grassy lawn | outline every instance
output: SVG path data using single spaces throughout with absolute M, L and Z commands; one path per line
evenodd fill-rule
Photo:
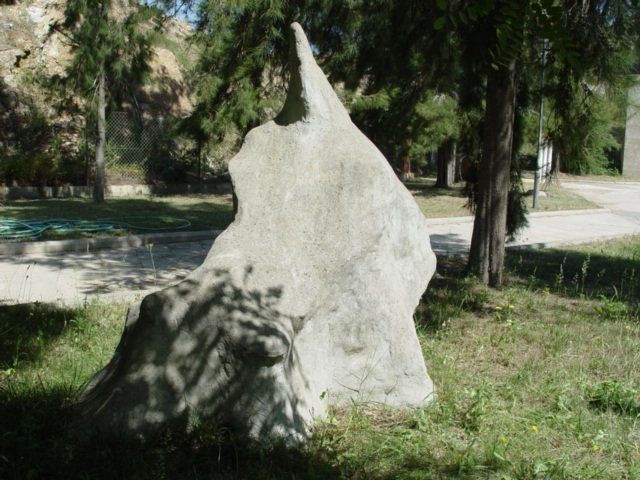
M 600 206 L 586 199 L 570 190 L 559 187 L 560 186 L 551 185 L 544 191 L 549 195 L 545 197 L 539 197 L 539 207 L 535 211 L 532 207 L 532 193 L 527 194 L 527 206 L 530 212 L 537 211 L 543 211 L 574 210 L 600 208 Z M 525 182 L 525 189 L 532 189 L 534 185 L 528 186 Z
M 464 275 L 461 260 L 442 260 L 415 317 L 429 372 L 437 387 L 436 403 L 412 412 L 394 411 L 370 404 L 334 410 L 326 421 L 318 426 L 308 447 L 296 452 L 265 446 L 246 446 L 222 429 L 204 425 L 187 434 L 169 432 L 145 444 L 129 444 L 120 440 L 95 439 L 83 442 L 72 437 L 73 414 L 69 407 L 82 383 L 110 357 L 123 327 L 124 305 L 90 303 L 73 310 L 35 304 L 0 307 L 0 478 L 46 478 L 199 479 L 203 478 L 508 479 L 640 479 L 640 237 L 562 250 L 519 251 L 508 255 L 508 284 L 499 290 L 485 288 Z
M 103 219 L 113 219 L 127 222 L 143 228 L 129 228 L 100 232 L 78 233 L 47 231 L 38 240 L 118 235 L 154 231 L 173 231 L 175 225 L 188 221 L 191 225 L 184 230 L 197 230 L 224 229 L 233 220 L 231 195 L 190 195 L 188 196 L 137 197 L 109 198 L 104 205 L 96 205 L 89 199 L 61 199 L 8 201 L 0 204 L 0 220 L 16 220 L 20 221 L 58 219 L 74 219 L 92 221 Z M 472 214 L 466 207 L 467 199 L 461 183 L 450 190 L 435 188 L 433 179 L 419 179 L 406 184 L 427 218 L 468 216 Z M 540 211 L 562 210 L 594 208 L 598 206 L 569 191 L 556 187 L 551 189 L 549 197 L 540 199 Z
M 192 195 L 188 196 L 144 197 L 129 197 L 109 198 L 104 204 L 98 205 L 89 199 L 59 199 L 7 201 L 0 208 L 0 219 L 23 220 L 72 219 L 87 220 L 112 219 L 124 221 L 144 228 L 118 230 L 96 233 L 67 233 L 47 232 L 39 239 L 46 240 L 65 238 L 75 238 L 85 236 L 101 236 L 148 232 L 147 228 L 162 230 L 176 230 L 171 227 L 184 220 L 190 223 L 189 227 L 183 230 L 194 230 L 223 229 L 233 220 L 231 195 Z
M 436 188 L 434 179 L 427 178 L 405 183 L 407 187 L 411 192 L 427 218 L 454 217 L 468 216 L 472 214 L 467 207 L 467 196 L 464 191 L 464 184 L 457 184 L 451 189 Z M 597 205 L 570 191 L 553 186 L 548 189 L 549 197 L 540 197 L 539 208 L 535 211 L 546 211 L 569 210 L 598 208 Z M 532 196 L 527 195 L 527 205 L 531 211 Z M 531 189 L 532 185 L 525 184 L 525 189 Z

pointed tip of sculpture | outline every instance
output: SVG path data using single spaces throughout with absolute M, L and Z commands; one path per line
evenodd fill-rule
M 305 33 L 300 24 L 296 22 L 292 22 L 290 26 L 293 35 L 293 39 L 297 59 L 302 63 L 303 61 L 308 60 L 315 62 L 311 48 Z
M 289 63 L 290 75 L 287 97 L 283 109 L 275 120 L 277 124 L 286 125 L 300 121 L 308 122 L 317 119 L 332 120 L 349 119 L 348 114 L 323 72 L 316 63 L 310 44 L 300 24 L 294 21 L 290 26 L 291 31 Z

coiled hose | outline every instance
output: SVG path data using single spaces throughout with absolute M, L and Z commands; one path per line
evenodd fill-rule
M 105 232 L 121 230 L 155 232 L 170 231 L 186 229 L 191 226 L 191 222 L 185 219 L 170 217 L 127 217 L 116 219 L 111 218 L 94 220 L 60 219 L 34 220 L 12 220 L 0 219 L 0 239 L 10 240 L 31 239 L 38 239 L 46 232 L 54 232 L 64 234 Z M 158 222 L 154 226 L 153 222 Z

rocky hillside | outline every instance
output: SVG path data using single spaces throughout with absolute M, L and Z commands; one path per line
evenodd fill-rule
M 54 25 L 63 18 L 64 1 L 30 0 L 17 0 L 12 4 L 0 6 L 0 90 L 0 114 L 5 113 L 27 99 L 34 100 L 39 107 L 47 109 L 51 93 L 43 91 L 41 80 L 63 74 L 70 59 L 70 49 L 64 35 L 55 29 Z M 136 100 L 143 114 L 154 117 L 171 115 L 180 117 L 188 113 L 194 101 L 187 80 L 186 72 L 196 53 L 187 40 L 191 33 L 191 28 L 187 23 L 174 19 L 168 19 L 161 29 L 152 31 L 153 53 L 151 64 L 151 74 L 147 83 L 138 94 Z

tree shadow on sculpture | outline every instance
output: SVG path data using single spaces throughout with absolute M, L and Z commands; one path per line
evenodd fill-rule
M 277 441 L 256 442 L 248 439 L 244 431 L 248 426 L 231 415 L 226 416 L 217 411 L 201 411 L 197 405 L 186 415 L 161 424 L 143 441 L 116 433 L 84 431 L 79 435 L 75 387 L 61 387 L 55 382 L 40 382 L 32 388 L 2 388 L 4 379 L 0 379 L 0 478 L 289 478 L 293 475 L 306 478 L 335 478 L 340 475 L 329 459 L 330 452 L 292 450 Z M 199 384 L 198 379 L 215 377 L 224 373 L 224 382 L 212 386 L 210 394 L 199 399 L 209 401 L 209 397 L 220 396 L 212 402 L 221 410 L 251 412 L 256 402 L 272 401 L 270 407 L 255 426 L 254 437 L 266 436 L 285 422 L 288 427 L 292 419 L 282 417 L 283 403 L 292 400 L 275 391 L 276 386 L 268 388 L 269 374 L 254 374 L 294 360 L 295 350 L 291 345 L 286 358 L 278 359 L 273 346 L 260 341 L 270 338 L 276 346 L 295 342 L 277 323 L 284 315 L 279 310 L 283 292 L 278 286 L 263 291 L 247 287 L 253 270 L 247 267 L 242 284 L 226 270 L 216 270 L 210 286 L 211 296 L 184 315 L 183 324 L 175 330 L 165 327 L 171 339 L 152 359 L 157 365 L 163 364 L 162 352 L 175 356 L 176 334 L 188 327 L 202 329 L 190 334 L 196 339 L 189 349 L 179 351 L 186 364 L 173 357 L 170 364 L 179 366 L 180 379 L 170 378 L 174 385 L 181 379 L 184 391 L 192 394 Z M 153 395 L 168 392 L 141 378 L 128 384 L 117 382 L 117 364 L 112 376 L 99 379 L 112 392 L 122 388 L 152 409 L 161 398 Z M 210 315 L 221 312 L 228 316 L 238 311 L 246 334 L 232 338 Z M 219 350 L 224 345 L 233 350 L 234 358 L 245 362 L 248 366 L 213 364 L 207 354 Z M 52 308 L 48 310 L 55 328 L 51 335 L 58 335 L 59 319 L 74 314 L 73 310 Z M 188 322 L 189 315 L 207 318 L 206 324 Z M 122 343 L 119 355 L 135 357 Z M 297 329 L 302 326 L 301 319 L 287 316 Z M 147 315 L 157 313 L 151 300 Z M 256 394 L 257 383 L 262 385 L 262 394 Z M 183 285 L 185 291 L 195 285 Z M 142 329 L 136 334 L 144 335 L 146 330 Z M 135 322 L 127 327 L 134 329 Z
M 301 413 L 306 407 L 300 404 L 296 389 L 308 387 L 306 380 L 296 367 L 298 363 L 294 340 L 304 321 L 280 310 L 283 291 L 279 285 L 259 291 L 250 287 L 253 266 L 247 265 L 241 276 L 222 268 L 206 272 L 206 279 L 190 277 L 176 285 L 146 297 L 138 309 L 131 308 L 122 339 L 112 360 L 89 384 L 79 403 L 82 424 L 98 431 L 135 436 L 147 437 L 168 426 L 178 432 L 188 432 L 195 418 L 202 418 L 244 433 L 254 438 L 281 438 L 296 443 L 305 430 L 304 417 Z

